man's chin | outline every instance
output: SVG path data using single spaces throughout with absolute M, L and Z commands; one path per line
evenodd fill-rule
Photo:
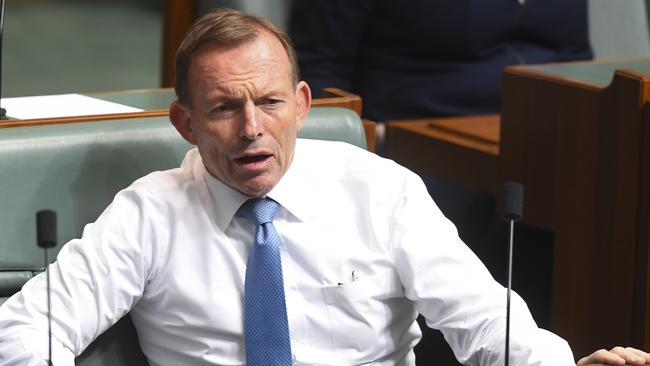
M 278 181 L 269 182 L 268 180 L 260 179 L 253 179 L 242 184 L 237 188 L 240 192 L 247 196 L 254 198 L 265 196 L 275 185 Z

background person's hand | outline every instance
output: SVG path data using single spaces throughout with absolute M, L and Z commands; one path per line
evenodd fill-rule
M 630 347 L 623 347 L 617 346 L 609 351 L 602 349 L 595 352 L 588 356 L 584 357 L 578 361 L 577 366 L 587 366 L 610 365 L 643 365 L 650 364 L 650 354 L 640 350 Z

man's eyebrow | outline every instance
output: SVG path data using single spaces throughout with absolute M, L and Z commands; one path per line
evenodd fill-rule
M 256 97 L 255 100 L 263 99 L 280 98 L 287 98 L 289 94 L 285 91 L 279 90 L 271 90 L 267 92 Z
M 215 90 L 210 94 L 205 96 L 205 100 L 206 104 L 211 105 L 226 103 L 241 103 L 251 95 L 246 95 L 234 94 L 226 90 L 220 88 Z M 289 97 L 290 93 L 281 89 L 271 89 L 258 95 L 252 95 L 251 101 L 258 101 L 268 99 L 286 99 Z
M 228 95 L 221 95 L 223 96 L 218 96 L 212 99 L 215 101 L 218 102 L 239 102 L 245 99 L 240 97 Z
M 208 105 L 213 105 L 227 103 L 241 103 L 244 98 L 238 96 L 227 94 L 218 94 L 220 95 L 209 96 L 205 99 Z

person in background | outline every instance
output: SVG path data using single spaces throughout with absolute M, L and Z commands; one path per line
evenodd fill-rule
M 421 118 L 499 113 L 502 70 L 505 66 L 517 64 L 533 64 L 591 59 L 592 53 L 588 38 L 587 11 L 586 0 L 412 0 L 399 2 L 390 0 L 294 0 L 289 25 L 289 33 L 297 52 L 302 78 L 309 83 L 317 97 L 324 87 L 337 87 L 362 96 L 364 117 L 379 122 L 396 119 Z

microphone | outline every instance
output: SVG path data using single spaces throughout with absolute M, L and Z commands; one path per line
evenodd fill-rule
M 50 276 L 48 268 L 49 260 L 48 249 L 56 246 L 57 235 L 56 216 L 56 212 L 51 210 L 42 210 L 37 212 L 36 216 L 37 232 L 37 244 L 39 247 L 44 249 L 44 267 L 46 274 L 47 306 L 48 328 L 48 365 L 52 366 L 52 343 L 51 320 L 50 282 Z
M 508 255 L 507 282 L 506 326 L 505 353 L 505 366 L 509 365 L 510 322 L 511 289 L 512 285 L 513 242 L 514 240 L 514 222 L 521 219 L 523 211 L 523 186 L 515 182 L 509 182 L 504 184 L 503 189 L 503 199 L 504 219 L 508 222 L 509 226 Z

